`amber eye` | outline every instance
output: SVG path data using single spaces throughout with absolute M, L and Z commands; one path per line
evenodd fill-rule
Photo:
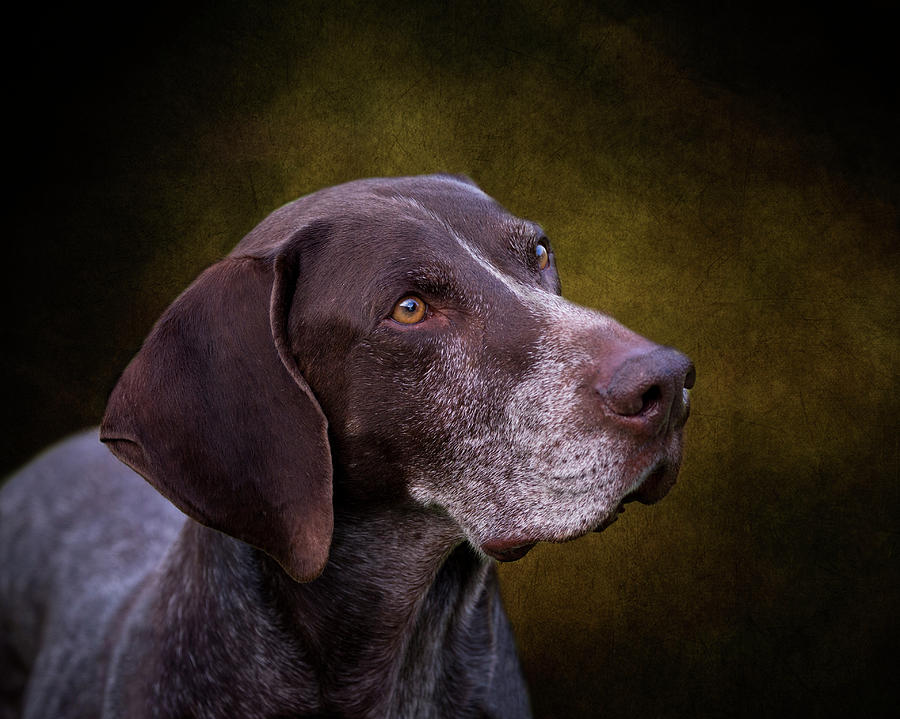
M 396 303 L 391 314 L 392 319 L 403 324 L 415 324 L 423 320 L 426 314 L 427 306 L 424 301 L 415 296 L 411 295 L 405 297 Z
M 546 269 L 549 264 L 549 252 L 546 246 L 542 241 L 536 245 L 534 250 L 537 260 L 539 269 L 542 270 Z

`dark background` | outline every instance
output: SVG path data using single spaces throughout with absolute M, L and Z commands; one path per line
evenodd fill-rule
M 887 3 L 858 3 L 810 12 L 775 3 L 551 3 L 488 3 L 233 3 L 61 10 L 34 7 L 7 19 L 4 51 L 6 196 L 2 469 L 9 472 L 48 443 L 99 419 L 113 383 L 162 309 L 206 266 L 224 254 L 270 210 L 304 193 L 356 177 L 440 171 L 465 172 L 512 211 L 540 222 L 554 241 L 567 297 L 611 313 L 637 331 L 690 353 L 699 371 L 680 484 L 660 506 L 631 508 L 610 531 L 563 546 L 543 546 L 501 571 L 538 717 L 649 716 L 842 716 L 886 714 L 897 705 L 898 569 L 898 182 L 896 31 Z

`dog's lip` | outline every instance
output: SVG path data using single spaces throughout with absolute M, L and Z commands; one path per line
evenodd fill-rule
M 623 499 L 619 504 L 614 511 L 609 514 L 600 524 L 595 527 L 592 531 L 598 533 L 603 531 L 616 522 L 620 514 L 624 513 L 626 500 Z
M 648 471 L 646 477 L 642 480 L 629 492 L 623 498 L 614 510 L 598 525 L 594 528 L 593 532 L 601 532 L 613 524 L 625 510 L 625 505 L 632 502 L 639 502 L 643 504 L 652 504 L 662 499 L 674 483 L 675 476 L 679 468 L 666 462 L 659 462 Z
M 520 559 L 526 555 L 537 543 L 536 541 L 528 541 L 520 539 L 502 540 L 486 542 L 481 545 L 481 548 L 484 553 L 500 562 L 511 562 Z

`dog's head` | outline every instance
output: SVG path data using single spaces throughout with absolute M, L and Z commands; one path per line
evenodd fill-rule
M 640 337 L 608 317 L 562 300 L 552 247 L 538 225 L 512 216 L 465 178 L 432 176 L 355 182 L 321 191 L 278 209 L 249 234 L 226 259 L 207 270 L 165 313 L 113 392 L 100 435 L 115 451 L 191 517 L 266 550 L 296 579 L 310 580 L 325 566 L 333 523 L 332 492 L 346 503 L 415 503 L 451 519 L 470 544 L 499 559 L 517 559 L 538 541 L 565 541 L 612 523 L 626 500 L 655 501 L 667 492 L 677 476 L 693 369 L 687 357 Z

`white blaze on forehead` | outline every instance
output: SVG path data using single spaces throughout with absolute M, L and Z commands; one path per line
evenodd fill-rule
M 423 215 L 441 226 L 474 261 L 478 265 L 506 287 L 517 297 L 524 301 L 525 295 L 525 287 L 513 278 L 502 271 L 485 257 L 476 247 L 461 235 L 447 220 L 428 208 L 416 199 L 403 195 L 395 195 L 394 199 Z M 481 191 L 460 181 L 454 180 L 460 185 L 480 193 Z
M 459 234 L 451 229 L 451 233 L 453 237 L 460 246 L 480 267 L 488 272 L 492 277 L 500 282 L 521 301 L 523 305 L 525 304 L 529 293 L 529 289 L 537 290 L 537 288 L 528 288 L 516 279 L 502 271 L 485 257 L 478 249 Z
M 468 256 L 481 268 L 510 292 L 529 313 L 536 318 L 542 316 L 559 321 L 561 330 L 567 334 L 582 329 L 596 328 L 601 329 L 608 328 L 615 323 L 610 318 L 595 312 L 584 309 L 561 298 L 536 284 L 528 284 L 504 271 L 491 261 L 468 239 L 446 220 L 414 198 L 403 195 L 395 195 L 394 199 L 440 225 Z M 528 227 L 523 220 L 511 217 L 503 229 L 509 233 L 522 233 Z M 458 180 L 453 180 L 459 185 L 488 198 L 481 190 Z
M 536 319 L 541 318 L 547 319 L 552 330 L 545 333 L 544 338 L 547 342 L 570 337 L 581 331 L 610 329 L 615 323 L 612 319 L 598 313 L 578 306 L 536 284 L 529 284 L 503 271 L 482 254 L 474 245 L 461 235 L 449 228 L 453 237 L 463 250 L 482 268 L 507 289 L 530 315 Z

